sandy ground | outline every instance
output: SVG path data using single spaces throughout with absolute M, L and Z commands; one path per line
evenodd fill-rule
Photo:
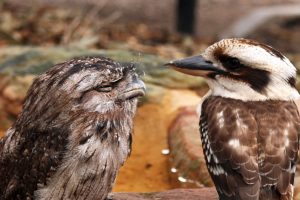
M 123 191 L 130 192 L 143 192 L 160 191 L 170 189 L 171 185 L 169 180 L 168 157 L 161 153 L 162 149 L 167 149 L 167 132 L 170 122 L 174 119 L 177 109 L 182 106 L 191 105 L 196 105 L 200 100 L 196 93 L 186 90 L 169 90 L 159 104 L 147 104 L 139 108 L 135 120 L 135 124 L 133 142 L 133 149 L 132 154 L 120 171 L 114 190 L 119 192 Z

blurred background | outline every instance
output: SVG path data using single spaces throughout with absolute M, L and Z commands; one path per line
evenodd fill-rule
M 163 63 L 169 60 L 200 53 L 210 44 L 222 38 L 235 37 L 251 38 L 275 47 L 289 57 L 296 67 L 300 67 L 300 0 L 246 0 L 242 1 L 228 0 L 155 0 L 149 1 L 129 0 L 0 0 L 0 136 L 4 135 L 6 131 L 14 121 L 21 110 L 23 101 L 27 90 L 35 76 L 43 72 L 55 64 L 74 57 L 92 55 L 108 56 L 121 62 L 130 62 L 139 63 L 139 69 L 145 73 L 143 77 L 148 89 L 146 97 L 141 100 L 135 121 L 135 131 L 133 141 L 133 153 L 119 174 L 114 191 L 142 192 L 159 191 L 181 187 L 207 187 L 212 185 L 204 163 L 198 130 L 198 117 L 195 111 L 196 106 L 207 90 L 205 82 L 200 78 L 191 77 L 175 72 L 163 67 Z M 300 190 L 300 182 L 297 174 L 296 184 Z

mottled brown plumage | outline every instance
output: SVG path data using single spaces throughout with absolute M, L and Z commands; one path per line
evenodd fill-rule
M 8 130 L 5 137 L 0 140 L 0 199 L 56 199 L 105 199 L 111 189 L 119 168 L 123 165 L 131 149 L 131 143 L 132 119 L 135 113 L 137 101 L 137 97 L 144 94 L 144 85 L 137 76 L 132 65 L 122 65 L 112 60 L 105 58 L 89 57 L 91 58 L 74 59 L 70 61 L 56 65 L 45 73 L 36 78 L 28 92 L 22 111 L 14 125 Z

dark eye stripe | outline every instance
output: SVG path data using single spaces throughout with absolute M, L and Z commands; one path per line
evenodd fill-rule
M 228 71 L 228 73 L 224 74 L 223 75 L 223 76 L 236 80 L 244 82 L 250 85 L 251 88 L 256 91 L 261 93 L 265 92 L 266 87 L 270 81 L 269 72 L 264 70 L 258 69 L 253 68 L 250 66 L 245 65 L 238 60 L 237 58 L 229 56 L 225 54 L 219 53 L 217 58 Z
M 264 93 L 266 88 L 270 81 L 270 76 L 268 71 L 258 69 L 254 69 L 250 67 L 245 66 L 243 69 L 243 72 L 239 74 L 228 74 L 228 78 L 229 77 L 249 84 L 252 89 L 258 92 L 263 93 Z

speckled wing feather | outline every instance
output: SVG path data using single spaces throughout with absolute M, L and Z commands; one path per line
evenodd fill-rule
M 299 144 L 299 133 L 300 129 L 299 116 L 296 106 L 293 102 L 283 101 L 278 105 L 270 104 L 266 103 L 266 105 L 260 107 L 257 117 L 259 120 L 259 133 L 258 137 L 259 147 L 259 156 L 258 163 L 261 176 L 262 187 L 265 188 L 261 191 L 261 195 L 265 195 L 264 198 L 267 199 L 272 195 L 267 189 L 275 190 L 281 194 L 281 200 L 292 199 L 294 179 L 294 175 L 296 170 L 296 164 L 298 156 Z M 268 115 L 269 112 L 271 116 Z
M 1 178 L 0 185 L 0 199 L 25 199 L 23 198 L 33 199 L 34 191 L 37 190 L 38 185 L 45 185 L 49 177 L 54 173 L 61 162 L 67 144 L 68 132 L 61 132 L 57 130 L 47 133 L 43 133 L 31 131 L 25 132 L 21 134 L 13 129 L 8 131 L 9 136 L 2 139 L 0 143 L 0 174 Z
M 279 199 L 290 198 L 292 191 L 293 178 L 295 171 L 295 163 L 297 159 L 299 127 L 299 116 L 296 107 L 293 102 L 277 101 L 253 102 L 245 102 L 226 98 L 210 96 L 203 102 L 202 107 L 200 123 L 202 144 L 207 164 L 208 170 L 215 184 L 221 200 L 228 199 L 236 200 Z

